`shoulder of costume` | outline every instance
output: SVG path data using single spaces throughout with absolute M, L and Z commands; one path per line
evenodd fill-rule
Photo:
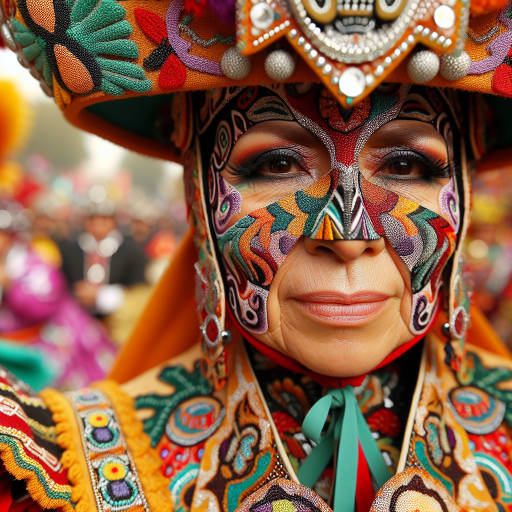
M 22 382 L 7 371 L 0 367 L 0 458 L 6 471 L 16 480 L 23 480 L 31 497 L 44 510 L 89 512 L 97 510 L 156 511 L 172 510 L 172 502 L 167 480 L 160 474 L 160 462 L 151 444 L 150 437 L 144 433 L 144 424 L 137 416 L 135 401 L 129 391 L 153 388 L 161 368 L 140 377 L 134 389 L 128 382 L 125 389 L 112 381 L 103 381 L 84 389 L 66 393 L 47 388 L 38 395 Z M 147 385 L 141 388 L 143 380 Z
M 74 511 L 72 503 L 72 487 L 69 483 L 65 468 L 61 461 L 62 451 L 57 441 L 58 432 L 52 412 L 43 398 L 37 395 L 26 385 L 0 366 L 0 458 L 5 469 L 14 479 L 24 481 L 31 497 L 44 509 L 53 509 L 65 511 Z

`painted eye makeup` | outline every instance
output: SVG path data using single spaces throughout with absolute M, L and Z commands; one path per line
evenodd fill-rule
M 389 152 L 382 158 L 378 167 L 372 176 L 385 180 L 397 180 L 408 181 L 414 183 L 430 183 L 440 179 L 451 178 L 451 168 L 450 163 L 443 159 L 436 159 L 430 156 L 411 149 L 397 149 Z
M 229 162 L 223 172 L 223 176 L 233 185 L 254 183 L 255 182 L 271 182 L 277 180 L 286 180 L 302 178 L 311 176 L 305 157 L 298 151 L 292 148 L 286 147 L 281 148 L 274 148 L 254 155 L 244 160 L 240 164 L 236 165 Z

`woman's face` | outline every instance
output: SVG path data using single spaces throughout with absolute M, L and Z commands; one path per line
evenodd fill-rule
M 455 127 L 442 96 L 437 91 L 424 89 L 422 95 L 402 87 L 381 89 L 351 111 L 344 111 L 321 85 L 302 89 L 284 86 L 278 89 L 252 88 L 208 94 L 199 118 L 209 127 L 201 134 L 210 219 L 230 307 L 239 325 L 257 339 L 322 375 L 345 377 L 359 375 L 372 369 L 397 347 L 429 329 L 436 309 L 442 270 L 453 250 L 460 216 L 454 176 L 453 135 Z

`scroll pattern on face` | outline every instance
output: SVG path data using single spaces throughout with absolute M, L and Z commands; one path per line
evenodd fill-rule
M 202 127 L 201 142 L 205 170 L 203 179 L 207 180 L 209 217 L 222 267 L 229 305 L 242 328 L 255 335 L 267 330 L 267 297 L 275 273 L 301 237 L 328 240 L 371 240 L 383 237 L 409 270 L 413 297 L 412 311 L 409 328 L 414 335 L 424 333 L 430 325 L 437 307 L 443 269 L 454 251 L 460 218 L 456 173 L 458 153 L 455 134 L 458 126 L 441 91 L 429 90 L 423 95 L 406 86 L 384 86 L 351 110 L 344 110 L 323 86 L 279 86 L 273 89 L 255 87 L 226 89 L 204 93 L 197 123 Z M 242 136 L 262 122 L 288 122 L 290 127 L 299 126 L 314 138 L 327 156 L 327 167 L 313 179 L 289 180 L 244 175 L 231 182 L 225 177 L 227 168 L 233 173 L 231 158 L 233 149 Z M 360 161 L 369 139 L 388 123 L 395 120 L 407 120 L 430 124 L 446 143 L 447 156 L 445 166 L 435 161 L 432 176 L 426 177 L 422 186 L 410 179 L 392 179 L 371 174 Z M 427 195 L 417 187 L 430 187 Z

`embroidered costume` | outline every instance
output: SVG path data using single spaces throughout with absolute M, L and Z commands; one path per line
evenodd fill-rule
M 6 503 L 14 511 L 20 499 L 42 509 L 89 511 L 379 511 L 504 511 L 512 509 L 512 358 L 478 312 L 470 309 L 461 255 L 470 208 L 469 160 L 510 145 L 500 123 L 510 105 L 503 99 L 460 94 L 456 89 L 510 96 L 506 68 L 510 44 L 510 6 L 451 0 L 435 2 L 343 2 L 307 0 L 234 2 L 82 0 L 4 2 L 2 35 L 73 124 L 130 148 L 183 163 L 191 227 L 112 370 L 110 380 L 66 394 L 47 389 L 35 397 L 10 375 L 3 375 L 0 452 L 7 473 L 1 475 Z M 359 350 L 367 318 L 394 307 L 401 314 L 370 324 L 367 346 Z M 303 288 L 317 279 L 332 286 L 315 294 Z M 355 287 L 369 273 L 378 293 Z M 26 489 L 15 488 L 12 478 L 25 482 Z M 363 370 L 339 370 L 346 362 Z M 332 332 L 342 334 L 330 344 Z

